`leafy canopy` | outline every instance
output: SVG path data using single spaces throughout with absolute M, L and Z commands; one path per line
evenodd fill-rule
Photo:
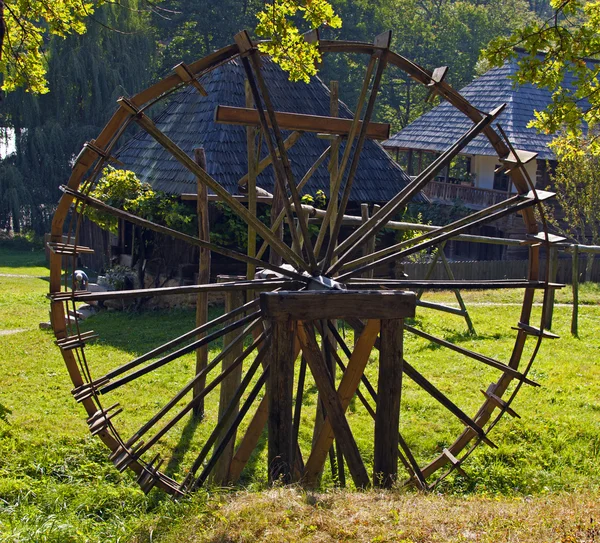
M 522 47 L 528 52 L 518 60 L 519 68 L 515 76 L 516 83 L 528 82 L 552 91 L 552 100 L 546 110 L 538 112 L 529 125 L 544 133 L 558 134 L 551 146 L 558 156 L 582 157 L 586 151 L 600 157 L 600 141 L 598 137 L 600 118 L 600 63 L 591 61 L 600 54 L 600 1 L 570 0 L 549 0 L 554 12 L 546 21 L 535 21 L 514 32 L 510 37 L 494 39 L 483 56 L 495 65 L 501 65 L 506 59 L 517 57 L 516 47 Z M 568 78 L 574 78 L 574 83 L 569 89 L 565 83 Z M 581 145 L 587 131 L 592 135 L 586 143 Z
M 260 49 L 271 56 L 275 62 L 288 72 L 291 80 L 309 82 L 311 76 L 316 75 L 316 64 L 321 61 L 321 56 L 316 45 L 306 41 L 300 31 L 296 16 L 300 15 L 312 30 L 324 24 L 334 28 L 341 28 L 342 21 L 334 12 L 333 8 L 327 0 L 274 0 L 272 4 L 267 4 L 264 9 L 257 14 L 259 22 L 256 28 L 256 35 L 268 38 L 270 42 L 259 45 Z
M 4 20 L 6 29 L 1 51 L 0 71 L 4 76 L 2 88 L 7 92 L 12 91 L 19 87 L 24 87 L 31 92 L 40 94 L 48 92 L 46 76 L 47 70 L 47 59 L 43 48 L 49 34 L 64 38 L 70 34 L 83 34 L 86 30 L 84 19 L 92 14 L 95 8 L 106 2 L 103 0 L 4 0 Z

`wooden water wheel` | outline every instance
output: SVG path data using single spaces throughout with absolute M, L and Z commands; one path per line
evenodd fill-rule
M 344 483 L 347 470 L 358 488 L 371 484 L 366 466 L 373 464 L 374 484 L 387 486 L 399 480 L 427 489 L 461 466 L 479 443 L 495 446 L 487 435 L 505 413 L 515 415 L 511 403 L 523 384 L 536 385 L 527 376 L 543 337 L 552 336 L 531 322 L 535 292 L 543 292 L 545 302 L 552 287 L 540 267 L 540 251 L 553 241 L 545 229 L 541 201 L 552 195 L 536 190 L 523 164 L 533 157 L 516 149 L 491 126 L 503 107 L 490 112 L 479 112 L 444 81 L 444 70 L 427 71 L 390 50 L 390 33 L 379 36 L 373 43 L 318 41 L 322 54 L 356 54 L 366 56 L 367 68 L 354 119 L 325 118 L 275 112 L 261 70 L 260 52 L 243 31 L 233 44 L 191 64 L 178 66 L 173 74 L 131 98 L 120 98 L 118 109 L 96 140 L 86 144 L 77 158 L 52 223 L 50 292 L 52 325 L 72 381 L 74 398 L 87 410 L 89 429 L 111 449 L 111 458 L 118 470 L 132 469 L 145 492 L 156 486 L 178 496 L 209 482 L 236 483 L 245 468 L 252 473 L 268 473 L 269 478 L 317 484 L 328 458 L 336 481 Z M 198 163 L 158 129 L 145 111 L 184 86 L 193 85 L 202 93 L 201 77 L 233 58 L 241 59 L 255 108 L 220 108 L 216 115 L 229 122 L 259 127 L 276 179 L 270 227 L 256 218 L 255 171 L 246 176 L 248 206 L 221 187 Z M 146 132 L 199 179 L 200 192 L 209 190 L 246 222 L 251 236 L 264 240 L 263 250 L 241 253 L 127 213 L 89 196 L 121 136 L 132 125 Z M 471 129 L 374 214 L 353 222 L 344 215 L 365 139 L 378 137 L 379 124 L 370 122 L 383 74 L 388 69 L 399 69 L 455 106 L 472 121 Z M 79 242 L 80 215 L 89 206 L 142 228 L 248 265 L 248 276 L 211 284 L 99 293 L 79 289 L 72 275 L 79 255 L 90 251 Z M 375 251 L 373 239 L 479 133 L 489 138 L 517 193 L 441 228 L 429 228 L 414 238 Z M 373 268 L 436 246 L 511 214 L 522 216 L 529 261 L 527 276 L 499 281 L 424 280 L 373 278 Z M 213 291 L 226 296 L 226 313 L 190 325 L 186 332 L 170 336 L 169 322 L 162 322 L 146 351 L 131 353 L 125 363 L 115 355 L 99 356 L 92 341 L 97 335 L 68 314 L 79 302 L 189 294 L 205 295 Z M 453 311 L 442 304 L 418 301 L 412 291 L 456 290 L 507 289 L 524 293 L 514 321 L 514 345 L 509 353 L 476 352 L 427 328 L 427 320 L 413 317 L 423 311 Z M 336 158 L 328 207 L 322 212 L 301 203 L 299 194 L 305 181 L 294 180 L 281 131 L 321 132 L 341 158 Z M 436 377 L 446 371 L 454 371 L 461 390 L 472 389 L 473 403 L 462 409 L 452 398 L 452 388 L 435 386 Z M 418 369 L 411 357 L 411 345 L 418 341 L 434 347 L 424 352 L 434 361 Z M 207 345 L 222 338 L 223 346 L 193 372 L 194 353 L 208 353 Z M 421 437 L 428 425 L 445 428 L 444 440 Z M 451 362 L 436 362 L 441 351 L 451 353 Z M 322 156 L 305 176 L 322 166 Z M 260 258 L 270 246 L 270 261 Z M 354 413 L 364 408 L 361 424 Z M 309 222 L 321 224 L 316 235 Z M 204 401 L 218 394 L 221 401 Z M 268 446 L 263 431 L 268 426 Z M 134 323 L 127 334 L 136 334 Z

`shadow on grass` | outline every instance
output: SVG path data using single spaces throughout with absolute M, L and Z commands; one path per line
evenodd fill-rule
M 98 343 L 126 351 L 137 357 L 186 333 L 195 328 L 195 309 L 186 309 L 124 311 L 110 310 L 103 310 L 82 322 L 81 327 L 82 331 L 92 330 L 99 335 Z M 222 307 L 214 307 L 209 310 L 209 320 L 215 319 L 224 312 Z M 210 344 L 209 349 L 222 347 L 222 340 L 218 339 Z M 176 348 L 189 344 L 189 340 L 180 344 Z
M 185 455 L 190 448 L 193 437 L 197 427 L 202 423 L 202 419 L 191 414 L 182 432 L 178 442 L 173 449 L 172 455 L 164 471 L 166 475 L 171 476 L 175 475 L 177 473 Z

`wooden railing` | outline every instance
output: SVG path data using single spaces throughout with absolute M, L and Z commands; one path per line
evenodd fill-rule
M 463 204 L 480 207 L 486 207 L 495 204 L 504 200 L 508 197 L 505 191 L 478 188 L 467 185 L 463 185 L 436 181 L 432 181 L 426 185 L 423 191 L 432 201 L 438 200 L 452 202 L 459 199 Z

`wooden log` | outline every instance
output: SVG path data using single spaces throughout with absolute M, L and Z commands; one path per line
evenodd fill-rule
M 298 322 L 298 337 L 300 341 L 303 353 L 312 372 L 317 388 L 320 393 L 327 412 L 327 417 L 336 440 L 342 450 L 355 485 L 359 488 L 366 488 L 369 484 L 369 478 L 348 423 L 345 417 L 345 408 L 341 403 L 340 398 L 333 385 L 324 359 L 317 343 L 312 329 L 307 329 L 306 323 Z M 333 440 L 328 440 L 325 450 L 319 449 L 319 453 L 327 456 Z M 313 449 L 314 454 L 318 449 Z
M 257 162 L 255 139 L 258 132 L 255 127 L 246 127 L 247 151 L 248 172 L 245 178 L 245 182 L 242 184 L 247 184 L 248 192 L 248 210 L 252 215 L 257 216 L 257 207 L 256 178 L 258 174 L 256 160 Z M 252 257 L 256 257 L 256 230 L 248 223 L 247 228 L 248 243 L 247 252 L 248 256 Z M 252 95 L 248 81 L 245 81 L 245 98 L 247 107 L 252 107 L 253 103 Z M 255 274 L 256 267 L 248 262 L 246 270 L 246 279 L 253 279 Z
M 335 117 L 321 116 L 282 112 L 276 112 L 277 122 L 282 130 L 289 130 L 302 132 L 323 133 L 347 136 L 350 132 L 352 120 Z M 218 105 L 215 110 L 214 121 L 218 123 L 249 126 L 261 126 L 257 111 L 253 109 Z M 381 140 L 389 139 L 391 126 L 387 123 L 373 123 L 368 123 L 367 132 L 367 138 Z
M 261 308 L 265 315 L 277 318 L 282 318 L 286 315 L 291 315 L 294 319 L 307 321 L 323 319 L 330 319 L 352 317 L 369 319 L 374 318 L 387 318 L 392 319 L 410 317 L 414 317 L 416 300 L 415 294 L 411 292 L 399 291 L 337 291 L 272 292 L 260 294 L 260 300 Z
M 221 384 L 220 390 L 219 409 L 219 420 L 221 420 L 226 412 L 242 380 L 242 365 L 240 364 Z M 229 470 L 234 450 L 236 432 L 234 431 L 229 441 L 223 446 L 223 450 L 217 460 L 212 474 L 213 480 L 216 484 L 223 485 L 228 483 Z M 226 313 L 234 310 L 242 305 L 244 301 L 244 295 L 240 292 L 228 292 L 225 297 L 225 311 Z M 243 349 L 243 345 L 240 341 L 222 360 L 222 370 L 225 371 L 241 354 Z M 223 336 L 223 347 L 224 349 L 234 341 L 237 335 L 234 331 Z M 232 416 L 237 417 L 239 400 L 233 407 Z M 218 441 L 219 442 L 223 436 L 219 436 Z M 230 278 L 222 278 L 222 280 L 227 280 Z
M 578 337 L 578 310 L 579 288 L 579 246 L 574 244 L 572 252 L 572 294 L 573 292 L 572 305 L 571 334 Z
M 375 486 L 390 488 L 396 480 L 397 476 L 398 460 L 400 407 L 403 365 L 403 319 L 383 319 L 381 323 L 379 367 L 377 402 L 375 425 L 374 452 L 374 466 L 373 481 Z
M 202 241 L 210 242 L 210 234 L 208 200 L 208 191 L 206 185 L 197 177 L 197 203 L 198 237 Z M 198 284 L 210 284 L 211 255 L 210 250 L 205 247 L 199 247 Z M 208 323 L 208 292 L 198 292 L 196 299 L 196 328 Z M 199 374 L 206 366 L 208 362 L 208 344 L 196 349 L 196 359 L 195 374 Z M 207 166 L 205 149 L 201 148 L 194 149 L 194 160 L 199 167 L 206 171 Z M 194 408 L 193 415 L 201 420 L 204 416 L 204 401 L 200 400 Z M 206 383 L 205 379 L 201 379 L 194 385 L 193 397 L 197 396 L 204 388 Z
M 289 317 L 285 318 L 270 319 L 272 331 L 269 383 L 268 448 L 268 477 L 270 483 L 281 481 L 285 484 L 292 482 L 293 464 L 293 435 L 292 412 L 293 407 L 294 343 L 294 322 Z
M 545 329 L 552 329 L 552 321 L 555 299 L 555 289 L 549 289 L 546 302 L 544 306 L 543 325 Z M 555 283 L 558 271 L 558 248 L 554 246 L 549 246 L 549 265 L 548 272 L 549 276 L 547 280 L 552 283 Z

